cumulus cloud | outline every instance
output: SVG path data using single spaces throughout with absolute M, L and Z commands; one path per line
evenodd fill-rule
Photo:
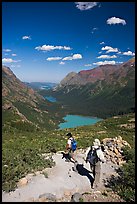
M 50 61 L 54 61 L 62 59 L 62 57 L 49 57 L 45 60 Z
M 103 65 L 110 64 L 115 65 L 117 63 L 114 61 L 108 61 L 104 60 L 106 61 L 101 61 L 93 63 L 93 65 L 100 65 L 98 66 Z
M 66 62 L 62 62 L 62 61 L 58 64 L 64 65 L 65 63 Z
M 100 2 L 75 2 L 77 8 L 81 10 L 87 10 L 91 9 L 96 6 L 98 6 L 96 5 Z
M 3 49 L 4 52 L 11 52 L 11 50 L 9 49 Z
M 13 53 L 12 56 L 17 56 L 17 54 Z
M 131 56 L 135 56 L 135 53 L 131 52 L 133 51 L 129 51 L 127 52 L 123 52 L 123 55 Z
M 103 46 L 101 50 L 106 50 L 106 53 L 113 52 L 118 52 L 118 48 L 113 48 L 110 46 L 105 46 L 104 48 Z
M 71 56 L 69 56 L 62 59 L 63 60 L 69 60 L 82 59 L 82 55 L 80 54 L 74 54 Z
M 121 19 L 116 17 L 112 17 L 107 20 L 107 24 L 111 25 L 112 24 L 121 24 L 126 25 L 126 21 L 123 19 Z
M 84 66 L 88 67 L 92 66 L 92 64 L 85 64 Z
M 100 42 L 101 45 L 106 43 L 104 42 Z
M 11 58 L 3 58 L 2 61 L 4 63 L 9 63 L 18 62 L 22 60 L 14 60 Z
M 31 37 L 29 36 L 23 36 L 22 39 L 25 40 L 31 40 Z
M 58 46 L 48 45 L 45 45 L 41 46 L 35 47 L 36 50 L 48 51 L 55 50 L 69 50 L 73 49 L 67 46 Z
M 117 58 L 117 56 L 115 55 L 109 56 L 111 55 L 102 55 L 96 58 L 101 59 L 106 59 Z

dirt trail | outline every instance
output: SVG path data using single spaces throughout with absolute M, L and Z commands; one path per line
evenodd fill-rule
M 66 201 L 70 200 L 72 194 L 76 192 L 82 193 L 90 191 L 95 191 L 98 189 L 91 190 L 90 180 L 88 176 L 83 174 L 82 176 L 78 173 L 72 170 L 72 167 L 75 165 L 71 162 L 66 162 L 65 159 L 62 159 L 62 154 L 59 152 L 52 156 L 54 161 L 57 162 L 55 166 L 47 169 L 48 177 L 47 179 L 43 174 L 33 175 L 28 175 L 28 181 L 27 185 L 20 187 L 18 187 L 15 191 L 8 193 L 3 192 L 2 195 L 2 202 L 24 202 L 28 201 L 32 202 L 38 199 L 40 195 L 47 193 L 51 193 L 55 195 L 58 201 L 60 198 L 60 200 L 64 197 L 66 197 Z M 106 163 L 102 164 L 102 174 L 100 186 L 98 190 L 100 191 L 104 189 L 106 189 L 105 188 L 103 180 L 115 173 L 114 166 L 114 164 L 110 163 Z M 88 171 L 90 171 L 89 163 L 85 163 L 83 158 L 85 153 L 81 151 L 83 150 L 77 150 L 76 154 L 76 158 L 79 164 L 83 164 L 84 166 L 83 167 Z M 89 173 L 90 177 L 93 177 L 92 173 Z

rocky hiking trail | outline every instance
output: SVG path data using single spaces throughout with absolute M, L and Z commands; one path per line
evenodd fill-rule
M 84 171 L 78 172 L 73 171 L 74 164 L 71 162 L 66 162 L 64 157 L 62 160 L 62 152 L 52 153 L 52 157 L 55 162 L 55 166 L 51 168 L 45 169 L 45 175 L 41 172 L 35 172 L 35 174 L 28 174 L 25 178 L 21 179 L 16 190 L 9 193 L 3 192 L 2 195 L 2 202 L 69 202 L 73 200 L 75 202 L 79 202 L 80 200 L 86 202 L 122 202 L 124 201 L 109 188 L 105 186 L 106 180 L 113 175 L 117 175 L 116 170 L 119 166 L 116 162 L 112 162 L 111 159 L 107 159 L 105 163 L 102 164 L 101 168 L 102 170 L 101 181 L 98 189 L 91 189 L 91 185 L 90 180 L 93 177 L 89 164 L 84 161 L 85 155 L 86 150 L 78 149 L 75 154 L 75 158 L 77 159 L 78 163 Z M 111 150 L 111 157 L 113 160 L 112 152 Z

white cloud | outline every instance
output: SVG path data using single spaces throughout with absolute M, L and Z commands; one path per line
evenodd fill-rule
M 25 40 L 31 40 L 31 37 L 29 36 L 23 36 L 22 39 Z
M 123 55 L 131 56 L 135 56 L 135 53 L 131 52 L 133 51 L 129 51 L 127 52 L 123 52 Z
M 121 19 L 116 17 L 112 17 L 107 20 L 107 24 L 111 25 L 112 24 L 120 24 L 120 23 L 124 25 L 126 25 L 126 21 L 123 19 Z
M 13 53 L 12 56 L 16 56 L 18 55 Z
M 104 48 L 103 46 L 101 50 L 106 50 L 106 53 L 113 52 L 118 52 L 118 48 L 113 48 L 109 46 L 105 46 Z
M 100 2 L 75 2 L 77 8 L 81 10 L 88 10 L 96 6 L 98 6 L 96 5 Z
M 21 65 L 12 65 L 9 67 L 14 68 L 18 67 L 17 68 L 21 67 Z
M 93 28 L 91 33 L 93 34 L 95 31 L 96 30 L 97 30 L 99 29 L 95 27 Z
M 4 52 L 11 52 L 11 50 L 9 49 L 3 49 Z
M 62 57 L 49 57 L 45 60 L 50 61 L 54 61 L 62 59 Z
M 98 30 L 98 28 L 94 27 L 93 30 Z
M 110 64 L 115 65 L 116 62 L 114 61 L 101 61 L 93 63 L 93 65 L 103 65 Z
M 85 64 L 84 66 L 88 67 L 92 66 L 92 64 Z
M 117 58 L 117 56 L 115 55 L 109 56 L 111 55 L 102 55 L 96 58 L 101 59 L 106 59 Z
M 22 60 L 14 60 L 10 58 L 3 58 L 2 61 L 3 63 L 7 63 L 18 62 Z
M 114 48 L 107 50 L 106 53 L 113 52 L 118 52 L 118 48 Z
M 64 65 L 65 63 L 66 62 L 62 62 L 62 61 L 58 64 Z
M 120 64 L 124 62 L 118 61 L 115 63 L 120 63 Z
M 113 48 L 109 46 L 105 46 L 104 48 L 103 46 L 101 50 L 108 50 Z
M 72 48 L 65 46 L 58 46 L 48 45 L 45 45 L 41 46 L 35 47 L 36 50 L 49 51 L 58 49 L 59 50 L 71 50 Z
M 62 59 L 63 60 L 69 60 L 82 59 L 82 55 L 80 54 L 74 54 L 73 56 L 69 56 Z
M 100 42 L 101 45 L 106 43 L 104 42 Z

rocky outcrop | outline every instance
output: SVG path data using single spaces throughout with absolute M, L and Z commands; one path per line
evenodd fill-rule
M 110 161 L 114 163 L 114 164 L 121 165 L 127 161 L 124 160 L 123 153 L 122 155 L 123 151 L 122 148 L 127 146 L 127 147 L 131 148 L 131 146 L 124 140 L 123 140 L 121 136 L 117 136 L 119 137 L 111 138 L 106 138 L 102 140 L 103 145 L 105 150 L 104 151 L 104 155 L 106 159 L 106 161 Z

